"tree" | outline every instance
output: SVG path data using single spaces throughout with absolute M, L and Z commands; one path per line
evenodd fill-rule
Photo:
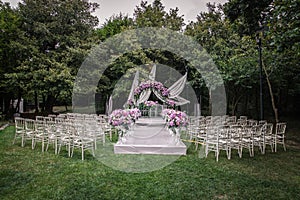
M 262 26 L 266 19 L 266 15 L 268 15 L 269 9 L 269 5 L 271 4 L 273 0 L 229 0 L 229 2 L 225 3 L 224 8 L 224 12 L 225 14 L 232 23 L 234 23 L 234 21 L 238 32 L 242 35 L 255 35 L 262 27 Z
M 13 80 L 7 79 L 6 73 L 13 73 L 17 66 L 21 64 L 23 60 L 25 60 L 33 49 L 31 45 L 27 40 L 25 36 L 25 32 L 21 28 L 22 20 L 18 13 L 16 9 L 11 8 L 8 3 L 3 4 L 0 0 L 0 57 L 1 61 L 0 66 L 0 84 L 1 104 L 3 100 L 4 107 L 2 111 L 6 114 L 11 114 L 18 111 L 19 102 L 15 108 L 10 107 L 10 102 L 15 99 L 21 99 L 22 89 L 23 83 L 13 78 Z
M 149 27 L 168 28 L 177 31 L 181 31 L 183 25 L 183 17 L 178 15 L 178 8 L 172 9 L 168 12 L 166 12 L 160 0 L 155 0 L 152 4 L 148 4 L 146 1 L 142 1 L 140 5 L 136 7 L 133 18 L 130 18 L 121 14 L 114 16 L 105 22 L 103 26 L 95 31 L 96 37 L 98 37 L 100 41 L 104 41 L 109 38 L 114 36 L 124 31 L 139 28 Z M 128 75 L 126 73 L 141 65 L 157 62 L 170 65 L 176 67 L 180 70 L 183 71 L 181 59 L 173 55 L 169 52 L 165 52 L 155 49 L 138 49 L 132 52 L 129 52 L 121 56 L 114 61 L 110 65 L 102 75 L 98 85 L 97 92 L 102 94 L 100 95 L 107 99 L 111 94 L 120 78 Z M 120 92 L 119 91 L 120 96 L 127 88 L 125 83 L 123 88 L 118 88 Z M 145 71 L 151 69 L 140 69 Z
M 44 108 L 47 112 L 52 112 L 53 105 L 59 96 L 66 91 L 71 91 L 73 81 L 78 69 L 80 62 L 75 62 L 70 57 L 74 58 L 74 54 L 81 54 L 81 59 L 87 52 L 86 45 L 94 27 L 98 24 L 98 19 L 90 14 L 98 8 L 98 4 L 89 2 L 85 0 L 77 0 L 73 1 L 67 0 L 62 1 L 56 0 L 24 0 L 19 6 L 18 10 L 22 23 L 21 28 L 25 33 L 27 40 L 30 41 L 35 50 L 30 52 L 31 54 L 23 61 L 19 67 L 15 69 L 15 74 L 7 74 L 12 78 L 17 77 L 25 80 L 25 89 L 26 93 L 31 93 L 37 98 L 42 96 Z
M 256 36 L 258 40 L 259 50 L 261 52 L 261 36 L 266 26 L 266 18 L 272 11 L 271 6 L 272 0 L 263 0 L 261 1 L 257 0 L 253 1 L 245 0 L 233 0 L 225 4 L 225 11 L 226 15 L 231 21 L 236 23 L 239 30 L 240 34 L 244 34 L 248 35 L 252 37 Z M 265 78 L 266 77 L 270 94 L 275 120 L 277 122 L 279 121 L 278 116 L 277 108 L 275 104 L 274 96 L 272 88 L 272 85 L 264 65 Z M 262 119 L 263 107 L 262 96 L 261 95 L 261 117 Z M 261 87 L 260 91 L 262 95 L 262 84 L 261 82 Z M 260 63 L 262 63 L 262 58 L 260 58 Z M 240 31 L 242 27 L 244 31 Z M 260 67 L 263 68 L 262 64 Z
M 256 60 L 254 55 L 256 55 L 255 42 L 250 36 L 240 36 L 235 30 L 232 23 L 225 18 L 222 5 L 208 4 L 208 12 L 201 12 L 198 16 L 196 22 L 192 22 L 187 26 L 185 34 L 192 36 L 205 48 L 213 59 L 221 74 L 225 84 L 228 106 L 231 115 L 236 115 L 237 106 L 244 97 L 244 102 L 249 101 L 245 97 L 256 83 L 255 77 L 257 74 L 257 68 L 252 67 L 256 65 Z M 202 86 L 202 92 L 204 89 Z
M 153 0 L 155 1 L 151 4 L 153 5 L 147 3 L 147 1 L 142 1 L 140 5 L 135 8 L 134 12 L 134 16 L 136 27 L 151 27 L 168 28 L 175 31 L 181 31 L 184 25 L 184 21 L 183 16 L 179 16 L 178 13 L 179 9 L 177 7 L 174 9 L 171 8 L 168 13 L 163 9 L 165 8 L 161 2 L 161 0 Z

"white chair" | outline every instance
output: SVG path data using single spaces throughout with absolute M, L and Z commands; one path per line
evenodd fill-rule
M 265 145 L 264 136 L 264 132 L 266 131 L 263 131 L 263 125 L 254 125 L 256 126 L 252 126 L 253 142 L 254 147 L 257 146 L 258 146 L 262 154 L 264 154 L 264 143 Z
M 44 119 L 44 116 L 36 116 L 35 119 L 41 121 L 45 120 Z
M 58 143 L 60 136 L 60 132 L 58 128 L 56 128 L 60 125 L 54 122 L 47 122 L 49 123 L 45 124 L 45 132 L 47 135 L 47 142 L 46 151 L 48 151 L 49 145 L 52 144 L 54 145 L 54 151 L 56 155 L 58 152 Z
M 240 125 L 231 125 L 229 129 L 228 139 L 229 147 L 229 158 L 230 160 L 231 156 L 232 149 L 236 149 L 240 158 L 242 157 L 242 138 L 241 134 L 242 128 Z
M 207 158 L 208 154 L 210 151 L 215 152 L 216 161 L 218 162 L 220 150 L 225 150 L 227 155 L 227 158 L 230 159 L 229 155 L 228 138 L 228 129 L 221 126 L 221 127 L 212 126 L 207 128 L 207 132 L 206 143 L 205 154 Z
M 45 131 L 45 123 L 44 121 L 36 120 L 34 124 L 35 126 L 35 133 L 33 139 L 33 147 L 34 149 L 37 141 L 38 143 L 38 141 L 42 143 L 42 152 L 44 152 L 44 149 L 45 143 L 47 140 L 47 135 Z
M 226 120 L 225 118 L 226 123 L 235 123 L 236 121 L 236 116 L 228 116 L 227 118 L 226 116 Z
M 248 126 L 250 125 L 246 126 L 245 126 L 242 128 L 240 136 L 241 136 L 241 155 L 242 157 L 242 152 L 243 148 L 248 148 L 249 153 L 250 157 L 253 157 L 254 155 L 254 148 L 253 137 L 252 126 Z
M 69 122 L 62 122 L 64 123 L 56 124 L 56 130 L 60 135 L 60 137 L 58 139 L 58 149 L 57 153 L 59 154 L 62 146 L 66 146 L 68 152 L 68 156 L 71 157 L 71 147 L 72 145 L 75 132 L 75 129 L 73 124 Z
M 25 119 L 20 117 L 15 117 L 15 134 L 13 142 L 14 145 L 17 138 L 21 138 L 21 144 L 22 148 L 24 146 L 24 142 L 23 139 L 24 141 L 25 129 Z
M 239 119 L 245 121 L 247 121 L 247 116 L 240 116 Z
M 199 126 L 194 129 L 196 130 L 194 130 L 196 134 L 195 136 L 196 150 L 198 149 L 198 145 L 200 144 L 205 145 L 206 143 L 207 136 L 206 131 L 206 125 L 204 124 L 200 124 Z
M 264 140 L 263 153 L 265 153 L 266 146 L 267 144 L 270 145 L 272 153 L 273 151 L 274 138 L 273 129 L 273 125 L 272 123 L 268 123 L 264 125 L 262 131 L 264 131 L 263 137 L 264 135 Z
M 35 120 L 29 119 L 25 119 L 25 133 L 23 137 L 23 142 L 24 142 L 22 146 L 25 146 L 26 140 L 31 140 L 32 144 L 32 149 L 34 149 L 34 144 L 35 128 Z
M 92 155 L 95 156 L 94 149 L 95 149 L 94 144 L 94 138 L 90 137 L 90 135 L 85 132 L 85 129 L 84 125 L 80 124 L 74 124 L 75 130 L 75 132 L 73 138 L 72 148 L 71 157 L 73 156 L 74 148 L 78 148 L 81 149 L 82 159 L 83 161 L 84 159 L 84 151 L 89 150 L 93 151 L 92 152 Z
M 282 122 L 281 123 L 277 123 L 276 126 L 275 134 L 274 138 L 275 152 L 277 152 L 277 144 L 282 144 L 284 149 L 284 151 L 286 151 L 285 142 L 285 137 L 286 125 L 287 127 L 286 123 Z
M 247 125 L 252 126 L 257 125 L 258 124 L 257 120 L 249 119 L 247 121 Z
M 258 125 L 262 125 L 267 124 L 267 121 L 265 120 L 260 120 L 259 122 L 258 120 Z

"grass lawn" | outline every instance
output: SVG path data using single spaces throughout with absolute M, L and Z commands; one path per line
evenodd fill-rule
M 199 158 L 199 152 L 195 151 L 194 144 L 189 147 L 187 156 L 182 156 L 174 162 L 159 170 L 145 173 L 129 173 L 118 171 L 104 165 L 99 160 L 92 157 L 90 153 L 87 153 L 85 161 L 81 161 L 80 151 L 76 151 L 73 158 L 68 158 L 66 151 L 62 151 L 59 155 L 55 155 L 52 149 L 42 154 L 40 146 L 32 151 L 29 141 L 23 149 L 20 145 L 20 141 L 12 145 L 15 127 L 11 126 L 0 132 L 0 199 L 7 199 L 102 199 L 198 199 L 300 199 L 300 149 L 288 145 L 286 153 L 280 145 L 277 153 L 272 153 L 268 146 L 266 154 L 262 156 L 256 148 L 255 158 L 250 158 L 246 149 L 241 160 L 235 151 L 231 160 L 227 160 L 224 152 L 222 152 L 217 163 L 212 152 L 207 158 Z

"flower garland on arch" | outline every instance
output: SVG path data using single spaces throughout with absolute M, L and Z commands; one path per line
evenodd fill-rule
M 168 97 L 170 93 L 169 89 L 162 84 L 161 82 L 155 81 L 145 81 L 147 82 L 142 82 L 136 89 L 135 87 L 134 93 L 134 97 L 136 101 L 139 99 L 141 93 L 146 90 L 153 89 L 154 89 L 160 92 L 162 97 L 165 99 L 165 103 L 167 104 L 169 108 L 175 108 L 175 101 L 172 100 L 168 98 Z M 131 103 L 133 103 L 132 101 Z
M 147 82 L 142 82 L 134 91 L 134 95 L 137 100 L 139 96 L 144 90 L 151 89 L 155 89 L 161 93 L 164 98 L 168 97 L 169 93 L 170 93 L 168 89 L 168 88 L 165 87 L 161 82 L 153 81 L 145 81 Z

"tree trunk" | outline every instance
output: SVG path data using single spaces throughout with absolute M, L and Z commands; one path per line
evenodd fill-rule
M 243 95 L 241 95 L 238 97 L 237 98 L 233 103 L 232 106 L 232 116 L 235 116 L 236 114 L 236 109 L 239 102 Z
M 43 106 L 42 107 L 42 112 L 44 112 L 45 111 L 46 99 L 45 95 L 42 95 Z
M 35 113 L 38 113 L 39 112 L 39 108 L 38 95 L 36 91 L 35 90 L 34 96 L 35 94 Z
M 66 113 L 68 111 L 68 107 L 67 103 L 65 103 L 65 107 Z
M 209 89 L 209 114 L 207 115 L 212 115 L 212 91 L 210 87 Z
M 19 90 L 18 92 L 18 97 L 17 104 L 15 109 L 15 113 L 19 113 L 20 109 L 21 96 L 21 92 Z
M 263 67 L 266 77 L 267 82 L 270 95 L 271 99 L 272 107 L 274 112 L 275 122 L 277 123 L 279 122 L 278 115 L 278 111 L 275 104 L 274 95 L 272 89 L 271 83 L 269 79 L 269 76 L 266 70 L 264 63 L 263 62 Z
M 53 106 L 55 101 L 55 97 L 53 95 L 49 94 L 47 98 L 46 104 L 45 107 L 45 111 L 48 113 L 53 113 Z

